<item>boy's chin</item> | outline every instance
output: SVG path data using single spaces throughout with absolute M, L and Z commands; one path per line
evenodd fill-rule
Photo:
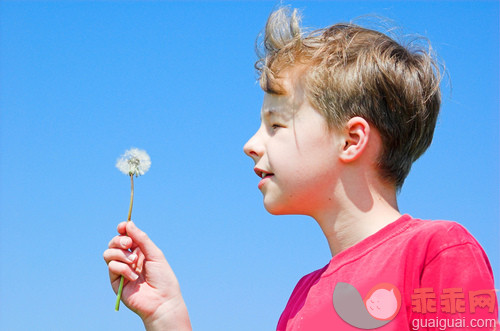
M 270 214 L 275 215 L 289 215 L 300 214 L 296 211 L 292 210 L 289 206 L 281 204 L 274 202 L 267 202 L 264 198 L 264 206 L 265 208 Z
M 290 215 L 293 213 L 288 213 L 283 211 L 279 211 L 271 210 L 266 208 L 267 211 L 271 214 L 276 216 L 279 215 Z
M 283 208 L 281 208 L 275 204 L 267 202 L 266 201 L 264 198 L 264 206 L 267 211 L 268 212 L 273 215 L 284 215 L 288 214 L 284 212 Z

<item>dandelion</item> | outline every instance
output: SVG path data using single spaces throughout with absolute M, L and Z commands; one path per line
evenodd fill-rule
M 148 171 L 151 165 L 151 161 L 149 156 L 146 151 L 135 148 L 132 148 L 128 150 L 117 160 L 116 167 L 123 173 L 130 176 L 131 182 L 131 194 L 128 217 L 127 222 L 131 220 L 132 209 L 133 205 L 134 191 L 134 182 L 133 178 L 138 176 L 143 175 Z M 121 275 L 120 283 L 115 306 L 115 310 L 118 311 L 119 309 L 122 291 L 123 291 L 124 279 Z
M 126 151 L 117 161 L 116 166 L 121 172 L 127 175 L 135 175 L 137 178 L 139 175 L 143 175 L 149 170 L 151 163 L 150 158 L 146 151 L 135 148 L 130 148 L 132 149 Z

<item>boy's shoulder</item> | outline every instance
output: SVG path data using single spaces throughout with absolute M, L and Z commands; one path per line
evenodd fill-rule
M 399 226 L 401 234 L 388 241 L 372 252 L 368 258 L 375 260 L 377 256 L 379 261 L 390 261 L 394 267 L 401 266 L 407 271 L 404 278 L 412 278 L 414 273 L 431 280 L 432 285 L 439 282 L 432 277 L 449 278 L 453 276 L 444 276 L 444 274 L 454 274 L 451 270 L 473 270 L 474 274 L 481 279 L 492 280 L 492 270 L 487 256 L 481 245 L 465 227 L 457 222 L 444 220 L 425 220 L 412 218 L 408 216 L 408 220 Z M 458 278 L 448 283 L 466 283 Z M 415 282 L 422 281 L 419 277 Z M 466 277 L 462 274 L 462 278 Z
M 403 236 L 407 236 L 408 238 L 418 242 L 419 244 L 428 243 L 428 249 L 446 250 L 445 249 L 460 245 L 469 244 L 476 246 L 480 246 L 480 245 L 470 232 L 462 225 L 458 222 L 446 220 L 426 220 L 411 218 L 408 221 L 408 226 L 407 231 L 404 231 Z
M 454 221 L 442 220 L 426 220 L 414 218 L 409 215 L 405 214 L 376 233 L 333 257 L 327 265 L 304 276 L 299 282 L 305 284 L 314 283 L 321 277 L 333 273 L 346 266 L 358 268 L 362 265 L 366 267 L 374 263 L 379 265 L 385 261 L 400 261 L 400 263 L 412 263 L 423 266 L 429 263 L 444 252 L 451 253 L 456 251 L 461 252 L 465 247 L 476 256 L 486 256 L 480 244 L 464 226 Z
M 471 254 L 477 257 L 481 256 L 488 260 L 480 244 L 466 228 L 457 222 L 445 220 L 426 220 L 414 218 L 409 215 L 403 215 L 401 218 L 390 224 L 376 233 L 333 257 L 327 265 L 304 276 L 299 280 L 299 285 L 306 287 L 315 283 L 322 277 L 332 274 L 346 266 L 357 268 L 361 266 L 365 267 L 374 263 L 382 264 L 383 261 L 395 261 L 423 266 L 433 261 L 445 252 L 452 256 L 454 252 L 461 255 L 464 249 L 472 252 Z

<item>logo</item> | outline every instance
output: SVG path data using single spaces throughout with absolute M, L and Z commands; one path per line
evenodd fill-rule
M 373 329 L 378 328 L 390 322 L 398 313 L 401 306 L 401 295 L 398 289 L 393 285 L 389 283 L 382 283 L 378 284 L 371 289 L 363 299 L 355 287 L 347 283 L 342 282 L 338 282 L 335 287 L 333 295 L 333 302 L 334 308 L 339 316 L 347 323 L 355 327 L 363 329 Z

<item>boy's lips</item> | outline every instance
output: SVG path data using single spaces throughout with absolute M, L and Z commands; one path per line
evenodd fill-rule
M 270 178 L 274 176 L 274 174 L 268 171 L 257 168 L 254 168 L 254 171 L 260 179 L 261 178 L 263 179 L 259 182 L 258 186 L 259 190 Z

